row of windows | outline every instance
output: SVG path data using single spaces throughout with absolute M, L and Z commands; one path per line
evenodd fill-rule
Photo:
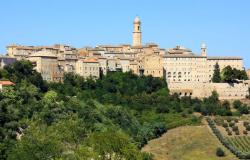
M 188 74 L 189 76 L 190 72 L 185 72 L 183 73 L 184 75 Z M 168 75 L 171 75 L 171 72 L 168 72 Z M 177 72 L 173 72 L 173 73 L 175 76 Z M 178 72 L 178 75 L 181 75 L 181 72 Z
M 173 79 L 174 83 L 176 81 L 181 81 L 181 79 Z M 192 81 L 189 79 L 184 79 L 184 81 Z M 198 81 L 199 81 L 199 80 L 198 79 Z
M 147 74 L 153 74 L 158 72 L 156 71 L 153 71 L 149 72 L 151 71 L 146 71 Z M 161 71 L 157 71 L 160 73 L 158 74 L 161 74 Z
M 183 93 L 183 95 L 180 91 L 179 95 L 182 96 L 192 96 L 192 92 L 188 93 L 188 92 Z

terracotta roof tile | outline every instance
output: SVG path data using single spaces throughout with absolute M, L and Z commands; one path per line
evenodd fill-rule
M 12 82 L 7 80 L 3 81 L 5 80 L 1 81 L 0 80 L 0 84 L 2 84 L 3 86 L 16 85 Z
M 81 61 L 88 63 L 98 63 L 98 62 L 97 58 L 93 57 L 91 58 L 84 59 Z

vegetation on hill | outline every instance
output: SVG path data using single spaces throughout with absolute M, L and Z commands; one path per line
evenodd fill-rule
M 86 79 L 78 75 L 71 73 L 64 74 L 63 83 L 50 83 L 43 81 L 41 75 L 34 70 L 32 64 L 28 61 L 18 61 L 13 64 L 6 67 L 0 71 L 0 79 L 8 79 L 15 82 L 15 86 L 5 88 L 0 94 L 0 159 L 73 159 L 86 159 L 90 158 L 101 159 L 109 158 L 130 159 L 151 159 L 151 155 L 140 152 L 140 148 L 144 146 L 150 140 L 160 136 L 169 129 L 179 126 L 197 124 L 200 120 L 191 114 L 195 111 L 200 112 L 205 115 L 232 115 L 230 108 L 220 103 L 218 99 L 218 95 L 214 92 L 212 96 L 203 100 L 195 99 L 188 97 L 184 97 L 180 98 L 177 94 L 170 95 L 165 80 L 148 76 L 139 76 L 135 75 L 130 72 L 126 73 L 119 72 L 109 73 L 98 80 Z
M 181 125 L 199 123 L 198 119 L 191 115 L 182 115 L 182 111 L 186 113 L 189 108 L 190 99 L 183 100 L 176 96 L 170 96 L 168 93 L 167 85 L 163 79 L 148 77 L 139 77 L 130 73 L 110 73 L 99 80 L 85 79 L 77 75 L 71 73 L 65 74 L 63 83 L 48 83 L 42 80 L 41 75 L 34 70 L 30 62 L 26 61 L 18 61 L 0 71 L 1 79 L 9 79 L 15 83 L 15 86 L 5 88 L 0 94 L 1 119 L 0 124 L 0 139 L 1 143 L 0 148 L 1 155 L 0 159 L 84 159 L 90 158 L 103 159 L 110 157 L 116 158 L 135 159 L 150 159 L 150 155 L 140 152 L 140 148 L 147 143 L 150 139 L 158 137 L 169 128 Z M 169 102 L 165 104 L 167 98 Z M 179 123 L 175 123 L 178 119 Z
M 153 158 L 156 160 L 200 160 L 237 160 L 236 156 L 235 156 L 220 143 L 216 138 L 209 130 L 208 126 L 182 126 L 184 127 L 179 127 L 171 130 L 161 136 L 160 138 L 149 141 L 147 145 L 143 147 L 143 151 L 151 153 L 156 156 Z M 218 146 L 224 150 L 225 156 L 218 158 L 216 154 L 217 148 Z
M 207 116 L 207 121 L 210 127 L 215 135 L 222 144 L 240 159 L 249 159 L 250 157 L 249 150 L 250 152 L 250 146 L 249 148 L 250 141 L 249 136 L 240 135 L 238 126 L 233 122 L 232 121 L 231 117 L 226 120 L 232 123 L 230 123 L 230 127 L 231 126 L 233 132 L 235 132 L 235 136 L 232 136 L 232 133 L 229 128 L 224 125 L 222 126 L 225 127 L 228 133 L 230 132 L 230 134 L 226 135 L 221 132 L 218 128 L 217 125 L 218 125 L 218 121 L 214 121 L 212 118 L 208 117 Z M 244 124 L 246 129 L 247 129 L 249 124 L 248 122 Z M 246 131 L 245 129 L 244 134 L 247 134 L 247 130 Z

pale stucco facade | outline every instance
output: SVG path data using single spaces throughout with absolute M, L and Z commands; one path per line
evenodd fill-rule
M 202 48 L 201 47 L 202 51 L 201 55 L 196 54 L 192 53 L 192 51 L 183 47 L 177 46 L 176 48 L 170 49 L 167 52 L 164 56 L 164 68 L 166 71 L 166 79 L 168 83 L 185 82 L 202 82 L 206 83 L 210 82 L 214 72 L 214 67 L 216 63 L 218 63 L 221 70 L 227 66 L 229 65 L 230 66 L 237 69 L 242 70 L 244 69 L 243 64 L 243 59 L 239 57 L 208 57 L 205 53 L 204 55 L 205 49 L 206 48 Z
M 90 77 L 94 79 L 98 79 L 100 76 L 100 67 L 99 63 L 96 58 L 88 58 L 86 59 L 81 59 L 77 61 L 76 66 L 76 73 L 84 77 L 85 78 L 90 78 Z

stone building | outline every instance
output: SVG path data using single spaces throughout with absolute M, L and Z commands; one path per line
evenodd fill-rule
M 61 81 L 63 76 L 63 71 L 59 66 L 57 58 L 57 56 L 49 52 L 40 51 L 30 55 L 28 59 L 29 60 L 31 61 L 34 66 L 34 70 L 35 68 L 37 72 L 41 73 L 42 76 L 44 80 L 51 81 Z
M 225 83 L 198 83 L 188 82 L 186 83 L 177 83 L 179 84 L 172 83 L 168 84 L 168 86 L 170 90 L 171 93 L 176 93 L 180 96 L 189 96 L 193 97 L 202 98 L 208 97 L 213 93 L 211 92 L 216 91 L 219 95 L 219 99 L 225 100 L 228 99 L 244 99 L 249 94 L 248 89 L 248 84 L 244 82 L 240 83 L 231 83 L 233 84 Z
M 152 77 L 157 77 L 162 78 L 164 74 L 163 73 L 164 69 L 163 71 L 163 59 L 160 55 L 154 54 L 147 54 L 149 55 L 145 55 L 142 60 L 143 68 L 144 72 L 143 70 L 144 75 L 148 76 L 149 75 L 154 76 Z
M 85 78 L 91 78 L 89 77 L 96 79 L 98 79 L 100 76 L 100 67 L 99 63 L 97 59 L 93 57 L 89 57 L 91 58 L 82 59 L 78 60 L 76 64 L 76 73 L 84 77 Z
M 24 46 L 13 44 L 14 45 L 10 45 L 6 47 L 7 49 L 7 54 L 9 57 L 13 57 L 17 59 L 17 60 L 24 59 L 28 58 L 30 55 L 40 51 L 49 52 L 56 55 L 59 53 L 59 49 L 52 46 Z
M 211 95 L 212 91 L 217 91 L 220 99 L 241 99 L 245 98 L 248 94 L 248 86 L 245 82 L 241 82 L 233 84 L 223 83 L 212 83 L 211 81 L 214 71 L 214 67 L 217 62 L 221 70 L 227 66 L 241 70 L 244 70 L 243 63 L 243 59 L 239 57 L 208 57 L 206 51 L 206 46 L 202 43 L 201 51 L 201 55 L 195 54 L 190 50 L 180 46 L 168 50 L 164 56 L 164 60 L 163 64 L 166 74 L 165 76 L 171 93 L 176 93 L 182 96 L 189 96 L 201 98 L 207 97 Z
M 9 57 L 5 56 L 0 56 L 0 68 L 2 68 L 7 65 L 14 63 L 16 60 L 16 58 Z
M 243 64 L 243 59 L 239 57 L 209 57 L 203 52 L 206 52 L 203 44 L 201 50 L 202 48 L 202 52 L 201 55 L 195 54 L 190 50 L 180 46 L 175 47 L 177 48 L 169 49 L 167 52 L 164 56 L 164 68 L 166 71 L 166 78 L 168 83 L 185 82 L 193 82 L 198 83 L 196 82 L 206 83 L 211 82 L 211 79 L 213 75 L 214 69 L 215 64 L 218 63 L 220 67 L 221 70 L 225 67 L 229 65 L 233 68 L 240 69 L 238 70 L 242 70 L 244 69 Z
M 41 51 L 53 54 L 58 56 L 62 56 L 65 54 L 72 54 L 76 55 L 77 53 L 77 52 L 76 48 L 72 47 L 71 47 L 67 45 L 56 44 L 52 46 L 25 46 L 14 44 L 10 45 L 9 45 L 5 48 L 7 48 L 7 56 L 16 58 L 18 60 L 22 59 L 26 59 L 31 55 L 37 52 Z
M 206 66 L 206 57 L 202 56 L 196 55 L 190 50 L 180 46 L 178 46 L 175 48 L 169 49 L 165 55 L 164 54 L 163 65 L 166 72 L 166 79 L 168 83 L 185 82 L 208 82 L 208 78 Z
M 246 72 L 249 80 L 250 80 L 250 70 L 249 68 Z

